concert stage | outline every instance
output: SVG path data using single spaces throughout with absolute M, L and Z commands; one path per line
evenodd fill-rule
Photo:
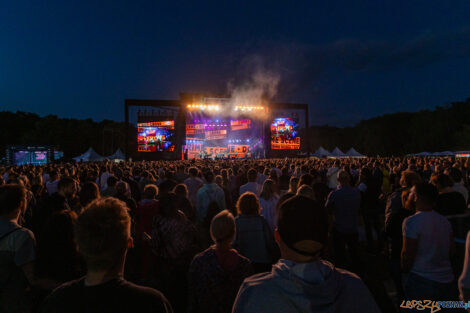
M 128 126 L 126 156 L 138 160 L 218 158 L 250 158 L 281 157 L 298 154 L 302 145 L 301 130 L 308 127 L 308 108 L 307 104 L 275 103 L 264 101 L 257 101 L 257 103 L 235 103 L 229 98 L 221 96 L 182 93 L 179 100 L 125 100 L 125 120 Z

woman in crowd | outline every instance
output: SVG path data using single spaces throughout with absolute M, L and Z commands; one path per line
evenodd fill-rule
M 149 239 L 156 258 L 155 268 L 156 272 L 157 285 L 162 292 L 166 295 L 176 312 L 180 312 L 186 307 L 187 291 L 187 272 L 191 261 L 198 249 L 196 233 L 196 228 L 178 208 L 177 196 L 171 191 L 159 199 L 159 211 L 157 216 L 153 219 L 151 236 Z
M 237 210 L 239 214 L 235 220 L 236 224 L 236 236 L 233 247 L 252 261 L 255 272 L 258 273 L 270 271 L 271 265 L 277 260 L 279 252 L 274 240 L 273 234 L 269 225 L 265 218 L 259 214 L 261 210 L 257 196 L 253 193 L 246 191 L 239 199 L 237 203 Z
M 224 191 L 225 201 L 225 207 L 230 211 L 232 211 L 232 202 L 231 195 L 228 189 L 224 186 L 223 181 L 224 181 L 223 176 L 219 175 L 218 174 L 215 178 L 215 183 Z
M 148 244 L 147 237 L 152 233 L 152 220 L 157 216 L 159 207 L 158 202 L 156 198 L 158 194 L 158 187 L 152 184 L 150 184 L 144 187 L 143 198 L 139 203 L 133 215 L 135 231 L 134 232 L 134 240 L 135 248 L 132 252 L 136 266 L 133 266 L 131 270 L 135 279 L 141 283 L 146 284 L 151 278 L 151 265 L 153 262 L 153 255 Z
M 194 223 L 196 221 L 197 217 L 196 211 L 195 209 L 191 204 L 191 203 L 188 198 L 188 189 L 186 185 L 184 184 L 179 184 L 174 187 L 173 191 L 177 197 L 178 205 L 179 210 L 180 210 L 185 214 L 188 219 Z
M 231 312 L 233 302 L 243 280 L 253 274 L 253 270 L 249 260 L 241 255 L 231 247 L 231 243 L 235 237 L 236 228 L 233 215 L 229 211 L 225 210 L 215 216 L 212 220 L 210 228 L 210 232 L 214 245 L 194 257 L 189 270 L 189 295 L 188 312 L 192 313 L 201 312 L 199 313 L 214 312 L 227 313 Z
M 259 199 L 260 204 L 261 208 L 261 215 L 265 218 L 273 232 L 277 225 L 277 216 L 276 207 L 279 197 L 275 191 L 274 181 L 267 179 L 263 184 Z

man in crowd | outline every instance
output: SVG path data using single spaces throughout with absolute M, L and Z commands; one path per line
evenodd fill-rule
M 413 214 L 413 208 L 411 207 L 405 208 L 402 200 L 402 195 L 408 193 L 412 186 L 421 182 L 421 178 L 420 175 L 413 171 L 405 170 L 402 174 L 400 180 L 400 187 L 388 197 L 386 205 L 385 218 L 385 225 L 384 229 L 389 241 L 389 259 L 391 275 L 394 282 L 397 295 L 401 300 L 403 298 L 404 294 L 402 283 L 402 275 L 400 263 L 401 252 L 403 243 L 402 229 L 402 225 L 405 218 Z
M 58 191 L 59 175 L 58 171 L 54 170 L 50 172 L 49 177 L 49 181 L 46 182 L 46 190 L 47 190 L 49 195 L 51 195 Z
M 189 168 L 189 176 L 188 178 L 184 180 L 184 184 L 187 186 L 188 190 L 188 198 L 191 203 L 191 204 L 194 208 L 196 205 L 197 195 L 198 191 L 203 185 L 203 181 L 198 177 L 197 176 L 198 172 L 197 168 L 193 167 Z
M 338 184 L 337 176 L 340 170 L 339 166 L 341 161 L 337 160 L 334 163 L 333 167 L 329 168 L 326 174 L 328 182 L 328 186 L 329 188 L 335 190 Z
M 0 312 L 23 312 L 29 309 L 30 302 L 27 292 L 30 283 L 33 283 L 34 278 L 35 242 L 35 238 L 32 232 L 18 224 L 18 219 L 20 215 L 26 208 L 26 189 L 20 185 L 7 184 L 0 187 Z
M 101 196 L 104 197 L 112 197 L 116 196 L 117 192 L 116 187 L 117 182 L 118 184 L 118 179 L 114 176 L 109 176 L 107 180 L 107 188 L 101 191 Z
M 240 187 L 240 196 L 246 192 L 252 192 L 256 195 L 259 196 L 261 189 L 261 187 L 256 181 L 258 177 L 258 174 L 256 170 L 252 168 L 253 169 L 248 170 L 247 175 L 248 182 Z
M 206 183 L 197 191 L 197 199 L 196 208 L 198 217 L 198 221 L 201 222 L 205 220 L 208 208 L 214 201 L 217 205 L 220 212 L 225 209 L 225 197 L 223 189 L 218 186 L 214 181 L 215 177 L 212 171 L 205 171 L 204 176 Z
M 39 234 L 41 232 L 44 225 L 50 216 L 57 212 L 64 210 L 70 210 L 70 201 L 75 197 L 77 190 L 76 182 L 72 178 L 64 177 L 59 180 L 58 187 L 58 191 L 53 194 L 46 199 L 34 210 L 33 215 L 33 230 L 35 234 Z
M 403 235 L 402 266 L 404 271 L 410 271 L 405 288 L 405 294 L 408 299 L 413 300 L 423 299 L 430 300 L 456 300 L 456 287 L 453 283 L 454 277 L 451 265 L 450 257 L 454 250 L 453 236 L 450 222 L 443 216 L 438 213 L 434 210 L 438 196 L 438 191 L 433 185 L 426 183 L 421 183 L 416 185 L 411 189 L 408 200 L 414 203 L 416 210 L 415 214 L 405 219 L 403 223 Z
M 157 290 L 132 284 L 123 278 L 123 274 L 127 251 L 134 244 L 130 235 L 131 220 L 124 202 L 111 198 L 95 200 L 78 219 L 75 232 L 78 248 L 85 260 L 87 267 L 87 275 L 81 279 L 64 284 L 54 291 L 46 300 L 42 308 L 43 313 L 64 312 L 108 312 L 112 313 L 137 312 L 172 312 L 171 306 L 162 294 Z
M 281 260 L 273 266 L 271 272 L 259 274 L 246 279 L 240 289 L 233 308 L 233 313 L 258 312 L 282 313 L 297 312 L 365 312 L 372 313 L 380 311 L 364 283 L 355 275 L 347 271 L 336 268 L 331 264 L 321 259 L 320 254 L 327 244 L 328 232 L 327 217 L 325 211 L 311 209 L 314 205 L 314 200 L 301 196 L 296 196 L 287 200 L 281 205 L 279 214 L 278 227 L 274 234 L 281 251 Z
M 357 222 L 361 201 L 360 191 L 350 185 L 350 176 L 345 170 L 340 170 L 337 174 L 337 179 L 339 184 L 338 188 L 330 193 L 325 206 L 333 220 L 332 229 L 332 234 L 334 245 L 335 260 L 338 266 L 344 266 L 349 263 L 352 264 L 358 260 L 357 256 L 358 236 L 358 226 Z M 348 250 L 351 262 L 347 262 L 346 253 L 346 246 Z

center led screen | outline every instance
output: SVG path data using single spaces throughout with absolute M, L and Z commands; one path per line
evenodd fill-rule
M 143 123 L 137 123 L 138 133 L 138 152 L 151 152 L 170 151 L 174 151 L 175 147 L 174 142 L 175 128 L 174 121 L 173 120 L 169 121 L 163 121 Z
M 263 126 L 262 122 L 253 118 L 248 116 L 226 117 L 220 117 L 213 115 L 205 115 L 202 113 L 189 113 L 186 119 L 186 144 L 185 148 L 188 152 L 188 158 L 203 158 L 208 157 L 213 158 L 217 157 L 234 158 L 241 158 L 250 157 L 262 147 L 263 139 Z

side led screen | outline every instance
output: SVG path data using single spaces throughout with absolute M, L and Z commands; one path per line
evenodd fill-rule
M 138 143 L 138 152 L 174 151 L 175 147 L 174 142 L 175 128 L 173 119 L 170 121 L 163 121 L 143 123 L 137 123 L 138 133 L 137 137 Z
M 291 118 L 276 118 L 271 124 L 270 128 L 271 132 L 271 149 L 300 149 L 300 137 L 298 131 L 299 126 L 297 121 Z

